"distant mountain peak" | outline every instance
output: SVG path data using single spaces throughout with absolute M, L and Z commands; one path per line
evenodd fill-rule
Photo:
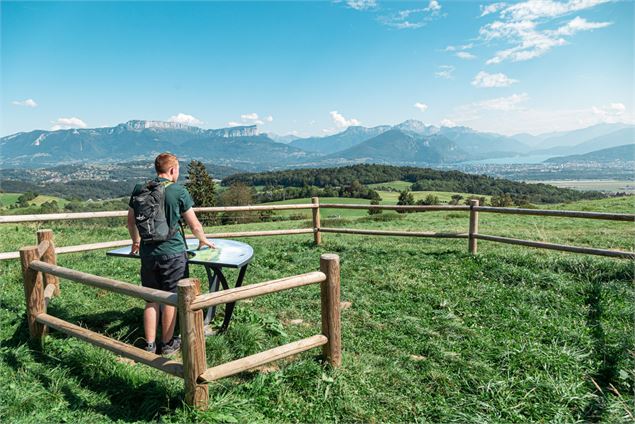
M 173 122 L 150 120 L 131 120 L 123 124 L 119 124 L 126 127 L 126 129 L 139 131 L 146 129 L 169 129 L 190 130 L 199 127 L 195 127 L 181 123 Z
M 419 120 L 410 119 L 394 126 L 393 128 L 398 129 L 404 132 L 412 133 L 420 135 L 430 135 L 435 134 L 439 132 L 439 128 L 432 125 L 427 125 Z

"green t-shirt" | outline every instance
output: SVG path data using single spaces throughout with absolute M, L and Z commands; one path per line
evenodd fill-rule
M 165 212 L 168 225 L 171 228 L 178 227 L 178 222 L 182 214 L 193 207 L 194 203 L 187 189 L 179 184 L 174 183 L 167 186 L 165 190 Z M 140 256 L 148 256 L 171 255 L 187 251 L 186 249 L 182 234 L 179 230 L 172 238 L 163 242 L 155 243 L 141 243 L 140 250 Z M 134 189 L 129 202 L 129 206 L 132 207 L 132 198 L 140 192 L 144 184 L 137 184 Z M 162 182 L 169 181 L 167 178 L 156 177 L 155 181 Z

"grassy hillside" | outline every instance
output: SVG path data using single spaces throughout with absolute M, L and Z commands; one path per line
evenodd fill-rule
M 117 421 L 210 422 L 296 421 L 305 422 L 520 422 L 587 421 L 626 422 L 632 412 L 635 375 L 633 321 L 635 293 L 632 262 L 480 242 L 478 257 L 467 255 L 467 240 L 437 240 L 325 234 L 323 246 L 312 246 L 311 235 L 242 239 L 254 247 L 255 257 L 246 276 L 246 285 L 317 269 L 320 253 L 335 252 L 341 256 L 343 316 L 343 368 L 333 371 L 317 362 L 315 350 L 267 368 L 211 383 L 209 412 L 193 412 L 182 405 L 182 382 L 141 365 L 133 365 L 99 349 L 52 331 L 43 354 L 28 348 L 19 262 L 1 261 L 0 336 L 0 422 L 112 422 Z M 228 333 L 207 338 L 207 365 L 214 365 L 319 332 L 319 290 L 312 286 L 239 303 Z M 488 214 L 481 213 L 481 232 L 608 248 L 634 249 L 635 229 L 630 223 Z M 51 303 L 52 314 L 131 343 L 140 341 L 143 302 L 62 280 L 62 296 Z M 466 231 L 468 214 L 453 212 L 424 213 L 325 220 L 329 225 L 359 228 Z M 59 256 L 59 265 L 138 283 L 138 263 L 132 260 L 109 258 L 101 251 Z M 96 223 L 49 223 L 61 245 L 126 238 L 123 220 L 104 220 Z M 0 250 L 6 251 L 34 241 L 35 225 L 0 226 Z M 575 203 L 555 208 L 633 212 L 632 198 Z M 289 221 L 222 227 L 222 231 L 307 227 L 309 221 Z M 204 270 L 192 265 L 192 273 L 203 280 Z
M 33 204 L 40 207 L 43 203 L 53 201 L 53 200 L 57 202 L 59 207 L 62 208 L 68 201 L 59 197 L 44 195 L 39 195 L 29 202 L 29 204 Z M 16 204 L 18 199 L 23 193 L 0 193 L 0 197 L 1 207 L 5 208 L 13 204 Z

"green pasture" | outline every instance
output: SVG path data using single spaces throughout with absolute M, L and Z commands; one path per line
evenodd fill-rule
M 0 207 L 7 207 L 13 204 L 17 203 L 18 198 L 20 197 L 22 193 L 0 193 Z
M 46 202 L 53 201 L 53 200 L 57 202 L 59 207 L 63 207 L 68 201 L 62 198 L 57 197 L 53 196 L 43 195 L 39 195 L 33 199 L 29 201 L 29 204 L 33 204 L 39 206 Z M 23 193 L 0 193 L 0 199 L 1 207 L 4 208 L 17 203 L 18 199 Z
M 319 361 L 318 350 L 210 384 L 210 410 L 196 413 L 182 404 L 182 381 L 139 364 L 133 363 L 52 330 L 42 351 L 28 344 L 20 266 L 17 260 L 0 262 L 0 422 L 338 422 L 632 422 L 635 383 L 634 332 L 635 297 L 633 262 L 481 242 L 478 257 L 467 254 L 467 240 L 425 239 L 324 234 L 322 246 L 313 246 L 311 234 L 305 235 L 242 239 L 256 250 L 244 283 L 250 284 L 318 269 L 320 253 L 333 252 L 341 256 L 343 367 L 334 371 Z M 308 286 L 239 303 L 228 333 L 207 338 L 207 365 L 215 365 L 320 332 L 319 288 Z M 480 213 L 481 233 L 634 251 L 635 228 L 631 223 L 549 217 L 536 217 Z M 50 305 L 51 314 L 130 343 L 141 344 L 143 302 L 62 280 L 62 295 Z M 0 251 L 10 251 L 33 242 L 37 228 L 53 228 L 59 246 L 126 238 L 123 218 L 94 221 L 0 226 Z M 325 218 L 323 225 L 353 228 L 449 231 L 467 231 L 467 212 L 427 212 Z M 104 251 L 59 255 L 59 265 L 139 284 L 138 262 L 105 256 Z M 557 208 L 634 213 L 632 197 L 552 206 Z M 208 232 L 310 227 L 310 220 L 299 220 L 207 228 Z M 191 266 L 194 276 L 204 279 L 203 269 Z
M 541 183 L 553 185 L 562 188 L 569 188 L 579 190 L 591 190 L 607 192 L 624 192 L 632 194 L 635 193 L 635 181 L 631 180 L 550 180 L 538 181 L 532 180 L 526 182 L 535 183 Z
M 405 181 L 393 181 L 389 182 L 372 184 L 367 184 L 368 187 L 376 190 L 380 190 L 385 191 L 389 189 L 400 191 L 407 189 L 411 189 L 410 188 L 413 183 Z

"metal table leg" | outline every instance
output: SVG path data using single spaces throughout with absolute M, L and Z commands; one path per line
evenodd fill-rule
M 225 309 L 225 313 L 224 320 L 219 332 L 223 332 L 227 330 L 235 306 L 235 302 L 226 304 Z M 248 265 L 245 265 L 239 269 L 239 274 L 235 286 L 236 288 L 241 287 Z M 219 269 L 219 277 L 224 288 L 228 287 L 225 277 Z
M 209 284 L 209 292 L 212 293 L 218 290 L 219 279 L 218 275 L 217 270 L 208 266 L 205 266 Z M 214 317 L 216 310 L 216 306 L 208 308 L 204 322 L 204 325 L 208 325 Z

